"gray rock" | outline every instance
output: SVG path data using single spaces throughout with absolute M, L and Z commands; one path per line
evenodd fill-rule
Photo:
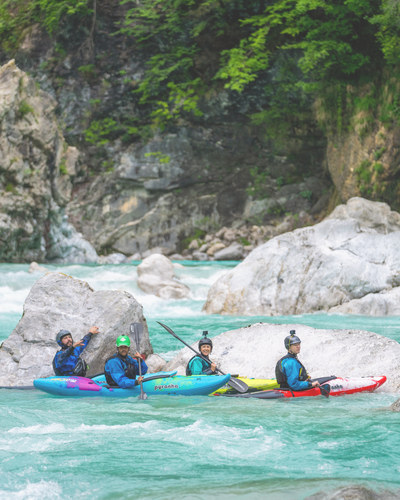
M 213 256 L 219 251 L 226 248 L 225 244 L 224 244 L 220 242 L 215 242 L 217 243 L 212 243 L 210 247 L 208 249 L 206 253 L 210 256 Z
M 222 277 L 210 288 L 204 310 L 210 314 L 284 315 L 307 313 L 317 311 L 342 312 L 377 315 L 400 314 L 398 303 L 400 279 L 400 231 L 382 234 L 352 218 L 347 218 L 340 220 L 330 218 L 312 227 L 299 229 L 276 237 L 252 251 L 244 261 Z M 378 202 L 377 211 L 383 205 Z
M 182 260 L 186 260 L 186 257 L 185 257 L 180 254 L 172 254 L 174 255 L 170 255 L 169 258 L 171 261 Z
M 118 253 L 114 253 L 107 256 L 102 256 L 98 258 L 98 263 L 101 264 L 115 264 L 130 263 L 131 259 L 127 258 L 124 254 Z
M 198 251 L 194 251 L 192 255 L 193 260 L 202 261 L 207 261 L 209 258 L 207 254 L 203 252 Z
M 167 363 L 166 362 L 162 357 L 157 354 L 152 354 L 147 358 L 146 359 L 146 363 L 149 369 L 148 372 L 151 373 L 156 373 L 160 371 L 164 371 L 164 369 Z
M 389 407 L 391 411 L 400 412 L 400 399 L 399 399 L 396 401 Z
M 190 243 L 188 247 L 189 250 L 199 250 L 200 247 L 198 241 L 195 239 L 193 239 Z
M 138 261 L 142 260 L 142 258 L 141 254 L 137 252 L 137 253 L 134 254 L 127 258 L 131 261 Z
M 48 269 L 44 267 L 39 265 L 37 262 L 32 262 L 30 265 L 28 272 L 28 273 L 32 273 L 36 272 L 40 273 L 44 273 L 48 272 Z
M 190 289 L 185 285 L 174 278 L 174 266 L 168 258 L 159 254 L 153 254 L 142 261 L 137 269 L 138 277 L 138 286 L 145 292 L 159 297 L 166 300 L 171 299 L 181 299 L 190 297 Z
M 299 358 L 313 378 L 333 375 L 346 377 L 387 376 L 387 382 L 377 389 L 381 392 L 397 392 L 400 388 L 400 344 L 393 340 L 371 332 L 356 330 L 322 330 L 299 324 L 279 325 L 258 323 L 251 326 L 223 333 L 213 338 L 213 346 L 212 358 L 225 373 L 239 374 L 243 376 L 266 379 L 275 378 L 275 367 L 278 360 L 287 353 L 284 348 L 284 339 L 293 328 L 302 340 L 302 347 Z M 193 353 L 188 348 L 184 348 L 166 365 L 166 370 L 178 369 L 182 372 Z M 198 346 L 196 341 L 192 347 Z
M 85 282 L 55 271 L 47 274 L 36 282 L 25 301 L 23 316 L 9 338 L 4 341 L 0 349 L 0 385 L 30 385 L 35 378 L 53 375 L 52 360 L 59 348 L 55 341 L 55 336 L 60 329 L 67 329 L 72 332 L 74 340 L 81 338 L 86 334 L 91 326 L 99 326 L 100 333 L 94 336 L 82 356 L 90 366 L 89 375 L 103 371 L 105 361 L 115 350 L 115 340 L 120 334 L 128 335 L 130 322 L 141 322 L 144 326 L 144 335 L 139 350 L 147 355 L 153 354 L 149 338 L 147 325 L 142 307 L 130 293 L 119 291 L 95 291 Z M 136 348 L 132 338 L 132 351 Z
M 400 500 L 400 494 L 384 490 L 386 491 L 375 491 L 360 485 L 352 485 L 350 486 L 346 486 L 329 493 L 321 492 L 315 494 L 307 497 L 305 500 Z
M 235 242 L 226 248 L 223 249 L 216 252 L 215 252 L 214 256 L 215 260 L 242 260 L 244 256 L 244 251 L 243 246 L 238 243 Z
M 170 249 L 166 247 L 154 247 L 143 252 L 142 254 L 142 258 L 144 259 L 154 254 L 168 255 L 171 253 L 171 249 Z
M 391 210 L 387 203 L 375 202 L 358 197 L 355 197 L 348 200 L 347 204 L 337 206 L 329 216 L 325 220 L 333 219 L 344 220 L 352 218 L 358 220 L 363 227 L 373 229 L 379 233 L 386 234 L 397 231 L 400 231 L 400 214 Z

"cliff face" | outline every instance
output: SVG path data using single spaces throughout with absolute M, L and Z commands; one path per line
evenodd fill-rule
M 111 36 L 126 11 L 118 2 L 98 3 L 95 20 L 96 28 L 91 34 L 67 25 L 63 29 L 57 41 L 52 40 L 36 26 L 29 31 L 16 57 L 17 63 L 31 74 L 40 87 L 52 95 L 57 102 L 58 123 L 71 147 L 58 155 L 51 184 L 58 206 L 64 207 L 69 220 L 100 253 L 117 251 L 128 255 L 157 246 L 167 247 L 172 251 L 182 251 L 192 236 L 214 231 L 223 226 L 282 222 L 284 215 L 313 210 L 317 214 L 326 207 L 331 182 L 325 171 L 325 140 L 311 119 L 307 130 L 293 130 L 289 137 L 279 137 L 279 145 L 265 139 L 261 130 L 249 124 L 248 113 L 261 110 L 265 100 L 264 82 L 254 85 L 241 95 L 223 90 L 203 99 L 201 107 L 204 116 L 191 118 L 172 125 L 163 131 L 153 131 L 153 136 L 145 137 L 127 133 L 113 136 L 113 131 L 129 118 L 133 124 L 141 119 L 135 87 L 143 76 L 146 61 L 139 58 L 132 43 L 121 35 Z M 64 174 L 60 174 L 59 164 L 65 165 Z
M 356 127 L 339 137 L 329 137 L 327 149 L 327 162 L 330 174 L 342 201 L 346 202 L 354 196 L 361 196 L 373 200 L 387 202 L 393 208 L 398 210 L 400 206 L 399 200 L 400 190 L 400 127 L 394 126 L 389 128 L 378 121 L 369 133 L 361 135 Z
M 73 228 L 64 219 L 62 231 L 63 209 L 71 197 L 72 185 L 71 179 L 75 172 L 78 155 L 77 149 L 67 145 L 59 128 L 55 113 L 56 101 L 47 93 L 39 89 L 33 80 L 15 66 L 15 61 L 11 61 L 0 69 L 0 122 L 0 259 L 4 261 L 19 262 L 36 260 L 41 261 L 46 259 L 61 262 L 65 259 L 80 262 L 94 261 L 97 257 L 93 248 L 79 236 Z M 67 243 L 62 232 L 73 234 L 75 238 L 74 244 Z

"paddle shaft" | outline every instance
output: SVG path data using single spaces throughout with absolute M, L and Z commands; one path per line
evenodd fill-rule
M 144 392 L 143 385 L 143 381 L 140 381 L 140 385 L 141 393 L 139 399 L 147 399 L 147 395 Z M 141 362 L 141 358 L 138 359 L 139 371 L 139 375 L 140 379 L 142 377 Z
M 179 337 L 168 327 L 162 323 L 158 322 L 161 326 L 165 328 L 168 332 L 190 349 L 198 356 L 211 366 L 212 362 L 206 358 L 200 353 L 198 352 L 183 340 Z M 239 381 L 234 379 L 228 380 L 228 384 L 232 387 L 242 393 L 247 392 L 248 387 L 243 381 Z M 216 369 L 220 374 L 224 375 L 226 374 L 216 367 Z

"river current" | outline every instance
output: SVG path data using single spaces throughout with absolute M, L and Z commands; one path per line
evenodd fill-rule
M 316 492 L 332 490 L 344 485 L 361 484 L 376 490 L 400 491 L 400 448 L 399 415 L 386 410 L 400 395 L 384 393 L 354 395 L 337 398 L 307 398 L 269 401 L 228 398 L 151 396 L 147 401 L 58 398 L 35 391 L 0 390 L 0 498 L 13 500 L 94 499 L 206 499 L 224 500 L 243 499 L 300 500 Z M 222 332 L 258 322 L 305 324 L 320 328 L 355 328 L 369 330 L 400 341 L 399 317 L 379 318 L 321 314 L 284 317 L 241 317 L 207 316 L 200 312 L 210 286 L 236 263 L 188 263 L 175 274 L 194 291 L 192 300 L 166 301 L 144 294 L 136 285 L 136 265 L 102 266 L 46 266 L 87 281 L 95 290 L 120 289 L 132 293 L 143 306 L 154 351 L 169 360 L 183 347 L 156 323 L 158 319 L 170 326 L 187 341 L 193 342 L 201 336 L 202 330 L 209 330 L 211 338 Z M 28 274 L 28 265 L 0 264 L 0 342 L 7 338 L 20 319 L 25 298 L 40 275 Z

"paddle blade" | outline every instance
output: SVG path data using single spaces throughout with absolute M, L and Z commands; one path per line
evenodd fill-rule
M 321 386 L 320 387 L 320 391 L 321 393 L 324 397 L 329 398 L 331 387 L 329 384 L 325 384 Z
M 240 393 L 245 393 L 248 391 L 249 387 L 241 380 L 233 378 L 232 377 L 228 383 L 229 387 L 230 386 L 236 390 Z
M 140 394 L 138 397 L 139 400 L 144 400 L 148 399 L 148 397 L 146 393 L 142 393 L 144 394 Z
M 130 330 L 132 337 L 135 342 L 136 346 L 136 348 L 139 352 L 139 347 L 141 340 L 143 336 L 143 325 L 140 323 L 132 323 L 130 326 Z

